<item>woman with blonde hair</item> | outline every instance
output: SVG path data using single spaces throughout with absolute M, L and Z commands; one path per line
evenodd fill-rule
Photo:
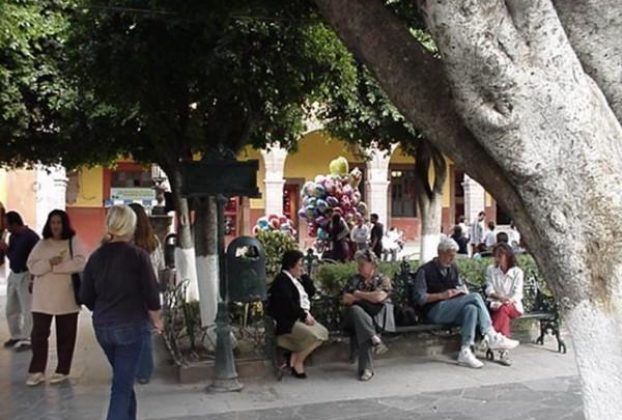
M 136 246 L 143 249 L 149 254 L 152 266 L 157 280 L 159 281 L 159 272 L 164 269 L 164 257 L 161 244 L 152 227 L 144 207 L 137 203 L 133 203 L 128 206 L 135 212 L 137 219 L 136 229 L 133 241 Z M 139 363 L 137 378 L 138 383 L 143 384 L 147 384 L 150 380 L 154 369 L 153 350 L 153 343 L 152 336 L 150 335 L 145 337 Z
M 107 420 L 115 420 L 136 419 L 137 406 L 134 385 L 140 356 L 145 338 L 151 334 L 149 322 L 158 333 L 163 329 L 160 313 L 160 300 L 157 282 L 148 252 L 130 243 L 133 239 L 136 228 L 137 216 L 129 206 L 113 206 L 108 214 L 106 223 L 110 240 L 95 251 L 89 260 L 84 271 L 80 296 L 82 301 L 93 313 L 93 325 L 97 340 L 106 355 L 113 370 L 111 393 Z

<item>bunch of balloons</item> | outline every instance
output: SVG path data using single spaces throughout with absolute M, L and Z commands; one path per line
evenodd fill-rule
M 288 218 L 283 215 L 270 214 L 272 215 L 260 217 L 257 221 L 256 224 L 253 228 L 253 235 L 257 235 L 258 231 L 278 231 L 290 235 L 295 236 L 296 233 L 293 222 Z
M 367 205 L 361 199 L 361 194 L 358 188 L 362 178 L 362 173 L 357 167 L 350 172 L 348 162 L 343 156 L 331 161 L 329 168 L 330 174 L 316 176 L 315 180 L 305 183 L 302 190 L 302 205 L 298 216 L 307 221 L 310 237 L 316 237 L 318 242 L 324 242 L 328 240 L 328 225 L 332 216 L 338 214 L 342 216 L 351 228 L 358 217 L 367 216 Z

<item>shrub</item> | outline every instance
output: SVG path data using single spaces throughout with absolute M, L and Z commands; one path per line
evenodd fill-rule
M 298 245 L 294 238 L 290 235 L 279 231 L 259 231 L 256 237 L 263 245 L 266 258 L 266 273 L 268 283 L 271 283 L 275 277 L 279 272 L 281 268 L 281 261 L 283 253 L 288 250 L 298 249 Z
M 324 294 L 330 296 L 338 296 L 356 272 L 356 263 L 351 262 L 347 263 L 321 264 L 318 268 L 316 276 L 314 280 L 319 288 L 320 287 Z M 467 258 L 461 258 L 456 260 L 461 278 L 475 284 L 480 285 L 485 284 L 485 271 L 487 266 L 493 262 L 492 258 L 475 259 Z M 518 255 L 518 265 L 524 270 L 526 277 L 532 273 L 538 276 L 538 271 L 534 259 L 529 255 Z M 400 262 L 383 262 L 379 264 L 379 271 L 393 280 L 400 269 Z M 419 261 L 410 261 L 411 269 L 414 273 L 419 265 Z

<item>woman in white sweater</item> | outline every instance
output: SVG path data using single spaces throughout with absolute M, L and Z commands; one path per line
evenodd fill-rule
M 493 255 L 496 263 L 488 266 L 486 272 L 486 294 L 490 303 L 492 324 L 495 330 L 507 337 L 511 337 L 511 320 L 521 316 L 524 311 L 522 302 L 523 296 L 524 275 L 522 270 L 517 266 L 516 259 L 511 247 L 504 243 L 498 243 L 493 250 Z M 500 362 L 505 365 L 511 365 L 507 350 L 500 353 Z
M 76 340 L 78 316 L 80 309 L 75 297 L 72 274 L 80 272 L 84 269 L 87 256 L 84 246 L 76 237 L 69 220 L 67 213 L 61 210 L 53 210 L 49 215 L 43 230 L 43 239 L 39 241 L 30 254 L 27 263 L 29 271 L 33 276 L 32 299 L 32 310 L 33 326 L 31 335 L 32 351 L 32 358 L 29 369 L 29 375 L 26 385 L 36 386 L 45 380 L 48 351 L 48 339 L 53 318 L 55 318 L 58 361 L 57 369 L 50 379 L 50 383 L 59 383 L 68 379 Z

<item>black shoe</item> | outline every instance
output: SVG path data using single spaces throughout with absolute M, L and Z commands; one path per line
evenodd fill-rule
M 307 377 L 306 373 L 304 372 L 300 373 L 296 371 L 294 367 L 291 367 L 291 372 L 293 377 L 300 379 L 306 379 Z
M 10 339 L 6 341 L 5 341 L 3 345 L 5 348 L 9 348 L 13 347 L 20 341 L 22 340 L 18 339 Z

